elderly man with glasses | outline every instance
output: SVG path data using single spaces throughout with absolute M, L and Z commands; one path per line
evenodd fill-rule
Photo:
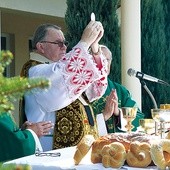
M 85 128 L 96 133 L 96 123 L 91 109 L 89 108 L 80 106 L 80 100 L 76 105 L 76 110 L 74 110 L 75 103 L 84 92 L 86 100 L 91 102 L 101 97 L 104 93 L 107 87 L 107 61 L 101 52 L 98 43 L 102 37 L 104 32 L 102 24 L 97 21 L 90 21 L 84 30 L 81 39 L 75 47 L 67 54 L 66 51 L 68 43 L 65 39 L 64 34 L 58 26 L 51 24 L 44 24 L 39 26 L 35 32 L 33 37 L 32 44 L 33 52 L 30 53 L 30 60 L 23 67 L 21 74 L 21 76 L 36 77 L 43 77 L 48 78 L 51 82 L 51 87 L 46 90 L 41 90 L 37 89 L 35 94 L 34 92 L 25 95 L 24 102 L 24 110 L 26 115 L 26 119 L 33 122 L 38 122 L 44 120 L 52 121 L 55 125 L 55 131 L 57 134 L 54 139 L 52 130 L 51 135 L 46 135 L 40 138 L 42 146 L 45 151 L 58 148 L 73 146 L 77 144 L 86 133 L 82 130 Z M 85 115 L 82 119 L 80 111 L 82 110 L 87 111 L 89 115 Z M 85 100 L 81 97 L 81 101 L 84 106 Z M 92 54 L 88 52 L 91 47 Z M 82 121 L 86 124 L 80 125 Z M 70 106 L 73 102 L 74 104 Z M 62 110 L 63 108 L 67 109 Z

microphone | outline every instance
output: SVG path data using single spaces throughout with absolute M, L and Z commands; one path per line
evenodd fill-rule
M 128 68 L 127 74 L 130 76 L 134 76 L 140 79 L 142 79 L 150 81 L 159 83 L 164 84 L 168 86 L 170 86 L 170 84 L 169 84 L 166 82 L 162 80 L 156 78 L 143 73 L 135 70 L 131 68 L 129 70 Z

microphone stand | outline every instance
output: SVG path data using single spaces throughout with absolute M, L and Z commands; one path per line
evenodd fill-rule
M 146 91 L 149 95 L 154 105 L 154 108 L 157 109 L 158 109 L 158 107 L 155 99 L 151 92 L 148 88 L 145 82 L 141 77 L 140 79 L 139 79 L 142 86 Z M 155 120 L 155 135 L 159 134 L 158 133 L 158 124 Z
M 150 97 L 154 105 L 154 108 L 157 109 L 158 107 L 154 97 L 151 92 L 148 88 L 144 80 L 142 79 L 140 79 L 141 84 L 144 89 L 146 90 Z

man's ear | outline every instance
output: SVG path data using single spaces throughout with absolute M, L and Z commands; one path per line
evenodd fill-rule
M 43 43 L 39 42 L 36 44 L 36 46 L 37 50 L 42 53 L 44 53 L 44 47 Z

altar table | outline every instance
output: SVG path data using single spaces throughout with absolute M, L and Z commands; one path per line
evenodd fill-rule
M 4 163 L 4 165 L 12 163 L 21 164 L 29 164 L 31 167 L 32 165 L 32 170 L 115 170 L 112 168 L 104 168 L 102 164 L 102 163 L 93 164 L 90 160 L 91 153 L 91 149 L 88 153 L 82 160 L 79 165 L 75 166 L 74 163 L 73 157 L 76 149 L 76 147 L 70 147 L 62 149 L 54 150 L 44 153 L 58 153 L 62 154 L 58 157 L 46 156 L 40 156 L 32 155 L 24 157 L 10 161 Z M 151 170 L 155 170 L 157 169 L 156 166 L 152 166 L 145 168 L 137 168 L 129 167 L 125 165 L 126 166 L 121 167 L 120 170 L 138 170 L 136 169 L 143 170 L 147 170 L 145 169 Z

